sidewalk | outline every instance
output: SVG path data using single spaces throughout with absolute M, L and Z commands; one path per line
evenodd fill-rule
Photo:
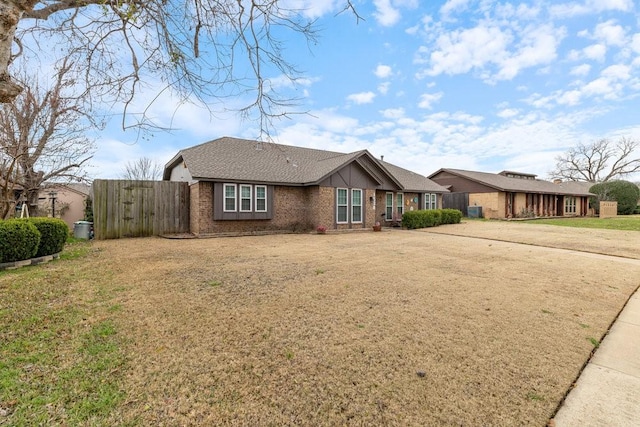
M 570 392 L 554 419 L 556 427 L 591 426 L 640 426 L 640 291 L 635 292 L 581 374 L 574 389 Z

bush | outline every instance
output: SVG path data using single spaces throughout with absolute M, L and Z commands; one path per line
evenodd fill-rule
M 460 223 L 463 213 L 455 209 L 439 209 L 437 210 L 425 210 L 409 211 L 404 214 L 402 220 L 402 225 L 410 229 L 414 229 L 438 226 L 442 224 L 447 224 Z
M 640 190 L 637 185 L 627 181 L 618 180 L 620 181 L 609 181 L 597 184 L 590 188 L 589 192 L 597 195 L 593 204 L 597 212 L 599 212 L 599 201 L 617 201 L 617 214 L 624 215 L 632 214 L 637 207 L 640 196 Z
M 0 221 L 0 262 L 11 262 L 29 259 L 34 257 L 37 252 L 40 241 L 40 233 L 36 227 L 26 219 L 10 219 L 8 220 Z
M 40 243 L 37 252 L 35 256 L 37 257 L 55 254 L 62 251 L 69 234 L 69 229 L 67 225 L 64 221 L 54 218 L 34 217 L 26 220 L 31 223 L 37 228 L 41 235 Z

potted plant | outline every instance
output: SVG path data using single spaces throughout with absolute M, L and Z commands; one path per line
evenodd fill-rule
M 316 230 L 318 234 L 325 234 L 327 230 L 327 227 L 323 225 L 318 225 L 316 229 Z
M 373 229 L 373 231 L 377 232 L 381 231 L 382 226 L 381 225 L 379 221 L 378 221 L 374 224 Z

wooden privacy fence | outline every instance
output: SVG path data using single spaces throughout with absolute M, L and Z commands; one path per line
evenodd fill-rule
M 187 182 L 117 180 L 95 180 L 92 187 L 93 197 L 94 231 L 96 239 L 109 239 L 127 237 L 139 237 L 166 234 L 186 233 L 190 232 L 189 217 L 189 188 Z

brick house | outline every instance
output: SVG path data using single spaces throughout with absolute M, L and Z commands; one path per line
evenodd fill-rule
M 271 231 L 302 231 L 315 229 L 319 224 L 331 229 L 369 229 L 377 222 L 390 225 L 407 210 L 440 208 L 446 189 L 425 177 L 376 158 L 366 150 L 349 153 L 342 153 L 233 138 L 225 137 L 179 151 L 165 166 L 163 180 L 190 182 L 190 226 L 192 234 L 203 235 L 213 233 Z
M 592 183 L 580 182 L 565 182 L 559 181 L 553 182 L 536 179 L 536 175 L 509 171 L 504 171 L 497 174 L 464 170 L 443 168 L 431 174 L 429 178 L 450 190 L 452 196 L 462 193 L 468 198 L 468 206 L 482 206 L 482 216 L 486 218 L 501 219 L 508 218 L 527 217 L 568 216 L 584 216 L 590 214 L 589 197 L 594 195 L 588 191 Z

